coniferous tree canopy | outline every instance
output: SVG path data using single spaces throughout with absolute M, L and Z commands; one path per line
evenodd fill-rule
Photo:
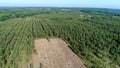
M 17 68 L 18 65 L 21 64 L 24 66 L 29 60 L 29 56 L 31 55 L 34 50 L 34 40 L 38 38 L 48 38 L 57 37 L 62 39 L 68 43 L 70 48 L 82 59 L 85 65 L 89 68 L 119 68 L 120 66 L 120 10 L 104 9 L 78 8 L 4 8 L 0 9 L 0 68 Z

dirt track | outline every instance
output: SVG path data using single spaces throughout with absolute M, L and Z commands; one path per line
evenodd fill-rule
M 35 40 L 35 45 L 34 43 L 35 47 L 36 53 L 32 54 L 31 61 L 32 62 L 28 63 L 27 68 L 31 68 L 30 67 L 32 68 L 33 65 L 33 68 L 86 68 L 82 62 L 81 62 L 80 58 L 76 55 L 69 49 L 67 45 L 63 40 L 59 39 L 48 39 L 50 40 L 44 39 L 38 39 L 40 40 Z

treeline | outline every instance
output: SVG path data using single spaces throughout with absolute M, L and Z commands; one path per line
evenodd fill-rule
M 42 8 L 4 8 L 0 9 L 0 21 L 4 21 L 12 18 L 23 18 L 35 15 L 40 14 L 51 13 L 51 10 L 50 12 L 49 8 L 44 9 Z M 57 10 L 56 9 L 56 11 L 57 11 Z

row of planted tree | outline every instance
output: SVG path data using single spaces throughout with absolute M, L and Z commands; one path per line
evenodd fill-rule
M 40 38 L 48 38 L 57 37 L 61 38 L 68 43 L 70 48 L 80 57 L 82 58 L 87 67 L 92 68 L 106 68 L 113 67 L 115 68 L 120 66 L 120 23 L 120 18 L 119 16 L 109 15 L 105 14 L 107 15 L 102 14 L 102 12 L 98 12 L 97 14 L 93 12 L 92 14 L 75 10 L 68 13 L 67 11 L 60 11 L 57 13 L 53 11 L 51 12 L 53 13 L 38 14 L 30 17 L 20 18 L 14 18 L 9 20 L 3 21 L 0 22 L 0 67 L 7 68 L 16 68 L 20 65 L 22 64 L 23 68 L 26 65 L 29 60 L 29 56 L 34 52 L 34 40 Z

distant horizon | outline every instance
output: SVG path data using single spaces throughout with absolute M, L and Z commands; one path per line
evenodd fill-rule
M 116 9 L 120 9 L 120 0 L 48 0 L 50 1 L 44 0 L 2 0 L 4 1 L 0 1 L 0 7 L 83 7 L 87 8 L 85 7 L 96 8 L 101 8 Z
M 100 9 L 113 9 L 120 10 L 120 8 L 111 8 L 99 7 L 77 7 L 67 6 L 69 7 L 61 6 L 63 7 L 59 6 L 0 6 L 0 8 L 87 8 Z

